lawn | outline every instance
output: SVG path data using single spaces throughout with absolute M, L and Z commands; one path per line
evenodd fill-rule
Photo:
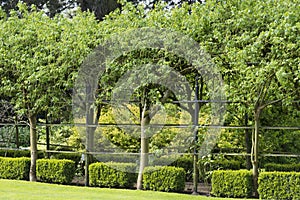
M 98 199 L 109 200 L 156 200 L 160 199 L 165 200 L 211 200 L 221 200 L 221 198 L 216 198 L 201 196 L 195 196 L 184 194 L 168 193 L 148 191 L 123 190 L 119 189 L 114 189 L 94 188 L 74 186 L 67 186 L 51 184 L 39 183 L 33 183 L 24 181 L 6 180 L 0 180 L 0 198 L 7 200 L 22 200 L 26 199 L 31 200 L 45 200 L 49 199 L 54 200 L 65 200 L 69 199 L 76 200 Z

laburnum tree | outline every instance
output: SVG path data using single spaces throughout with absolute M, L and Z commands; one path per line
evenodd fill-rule
M 40 11 L 36 11 L 35 7 L 29 8 L 23 4 L 18 4 L 18 12 L 11 12 L 10 16 L 1 20 L 0 36 L 1 40 L 0 52 L 1 96 L 5 96 L 9 98 L 11 103 L 18 114 L 27 116 L 28 121 L 30 128 L 30 148 L 31 154 L 30 181 L 36 181 L 37 138 L 37 114 L 44 112 L 54 118 L 63 115 L 65 110 L 70 110 L 71 104 L 72 86 L 79 67 L 85 56 L 94 48 L 97 43 L 97 22 L 92 14 L 85 13 L 85 14 L 79 12 L 72 20 L 59 16 L 52 18 L 46 16 Z
M 192 8 L 191 21 L 187 22 L 188 32 L 196 38 L 207 50 L 212 56 L 215 63 L 222 69 L 224 78 L 228 86 L 228 99 L 234 102 L 240 102 L 240 104 L 236 104 L 240 109 L 251 114 L 254 125 L 254 130 L 252 136 L 252 162 L 255 191 L 257 196 L 257 190 L 259 145 L 261 117 L 265 108 L 279 104 L 292 106 L 296 109 L 294 101 L 299 100 L 299 55 L 299 15 L 297 15 L 300 9 L 299 2 L 291 1 L 237 1 L 236 0 L 215 2 L 209 1 L 203 6 L 196 6 Z

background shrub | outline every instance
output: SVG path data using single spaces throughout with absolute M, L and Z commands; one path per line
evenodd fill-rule
M 146 189 L 158 191 L 174 191 L 179 192 L 184 190 L 185 186 L 185 180 L 186 174 L 184 169 L 170 166 L 158 166 L 154 167 L 147 167 L 144 169 L 143 176 L 143 185 L 144 189 Z
M 211 193 L 215 196 L 222 197 L 238 197 L 243 198 L 250 197 L 252 196 L 253 188 L 253 183 L 252 172 L 251 172 L 247 170 L 239 170 L 235 171 L 229 170 L 217 170 L 219 171 L 214 171 L 212 175 L 212 189 Z
M 0 157 L 0 178 L 5 179 L 27 180 L 29 180 L 30 160 L 30 158 L 24 158 L 26 157 L 18 158 L 8 158 Z
M 134 155 L 128 155 L 106 154 L 97 154 L 99 155 L 94 155 L 96 161 L 97 160 L 99 162 L 106 163 L 110 162 L 117 163 L 135 163 L 137 159 L 138 161 L 138 156 Z
M 60 159 L 72 160 L 73 161 L 77 164 L 80 162 L 82 155 L 81 153 L 77 153 L 73 152 L 75 153 L 58 153 L 51 155 L 51 158 Z
M 213 158 L 209 156 L 201 159 L 200 158 L 198 162 L 199 170 L 199 179 L 201 182 L 210 183 L 211 183 L 211 179 L 212 177 L 213 171 L 218 170 L 240 170 L 241 168 L 241 162 L 240 162 L 236 160 L 229 160 L 224 158 L 218 159 L 213 159 Z
M 97 162 L 99 163 L 94 163 L 90 165 L 89 166 L 89 182 L 90 186 L 111 187 L 113 187 L 132 188 L 137 179 L 137 174 L 132 172 L 136 172 L 136 164 L 130 163 L 115 163 L 111 162 L 109 163 L 105 163 Z
M 71 160 L 67 160 L 49 159 L 41 159 L 37 160 L 37 177 L 40 181 L 45 182 L 51 183 L 70 184 L 75 174 L 75 162 Z
M 192 181 L 193 175 L 193 157 L 189 156 L 184 156 L 180 157 L 174 161 L 174 158 L 165 157 L 161 157 L 154 160 L 153 161 L 152 165 L 155 166 L 172 166 L 181 168 L 185 168 L 184 169 L 186 173 L 186 181 Z
M 8 150 L 0 149 L 0 156 L 3 157 L 9 157 L 13 158 L 22 157 L 30 157 L 31 153 L 30 155 L 30 150 Z M 38 158 L 43 158 L 45 157 L 45 153 L 41 151 L 38 151 Z
M 300 199 L 300 173 L 294 172 L 263 172 L 261 173 L 260 173 L 258 182 L 259 184 L 258 190 L 260 198 L 263 199 L 279 199 L 292 200 L 296 200 Z
M 239 161 L 233 160 L 215 160 L 212 164 L 214 170 L 222 169 L 223 170 L 240 170 L 241 168 L 241 163 Z
M 267 163 L 269 164 L 265 164 L 265 171 L 271 172 L 272 171 L 277 171 L 292 172 L 292 171 L 296 172 L 300 172 L 300 163 L 296 164 L 295 163 L 293 164 L 283 164 Z

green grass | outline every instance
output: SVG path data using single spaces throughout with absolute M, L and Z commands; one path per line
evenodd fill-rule
M 157 199 L 168 200 L 219 200 L 222 198 L 215 198 L 200 196 L 195 196 L 184 194 L 168 193 L 148 191 L 123 190 L 119 189 L 115 189 L 93 188 L 89 187 L 67 186 L 51 184 L 39 183 L 33 183 L 25 181 L 5 180 L 0 180 L 0 198 L 7 200 L 22 200 L 26 199 L 31 200 L 45 200 L 49 199 L 54 200 L 69 200 L 67 199 L 78 200 L 97 199 L 110 200 L 159 200 Z

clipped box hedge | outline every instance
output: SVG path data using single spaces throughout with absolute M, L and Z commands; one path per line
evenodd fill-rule
M 71 160 L 67 160 L 49 159 L 39 159 L 38 161 L 37 159 L 36 169 L 37 177 L 40 181 L 49 183 L 70 184 L 72 180 L 75 175 L 75 162 Z
M 115 163 L 111 162 L 109 163 L 105 163 L 97 162 L 99 163 L 94 163 L 90 165 L 89 166 L 89 182 L 90 186 L 109 187 L 109 188 L 113 187 L 120 188 L 118 187 L 125 188 L 132 188 L 136 182 L 137 178 L 137 174 L 132 172 L 136 172 L 136 164 L 130 163 Z
M 171 191 L 180 192 L 184 190 L 185 186 L 185 181 L 186 173 L 184 169 L 170 166 L 156 166 L 154 167 L 147 167 L 144 169 L 143 176 L 143 185 L 144 189 L 158 191 L 164 191 L 168 192 Z
M 283 164 L 267 163 L 269 164 L 265 164 L 265 171 L 271 172 L 274 171 L 291 172 L 300 172 L 300 163 L 296 164 Z
M 8 179 L 25 180 L 29 180 L 30 160 L 30 158 L 20 157 L 22 158 L 14 158 L 0 157 L 0 178 L 3 179 Z
M 259 176 L 258 183 L 259 185 L 258 190 L 260 199 L 276 199 L 295 200 L 299 200 L 300 198 L 300 173 L 294 172 L 262 172 Z
M 253 183 L 252 172 L 247 170 L 239 170 L 235 171 L 231 170 L 217 170 L 219 171 L 214 171 L 212 175 L 212 189 L 211 194 L 218 197 L 237 197 L 242 198 L 251 197 L 253 192 Z

